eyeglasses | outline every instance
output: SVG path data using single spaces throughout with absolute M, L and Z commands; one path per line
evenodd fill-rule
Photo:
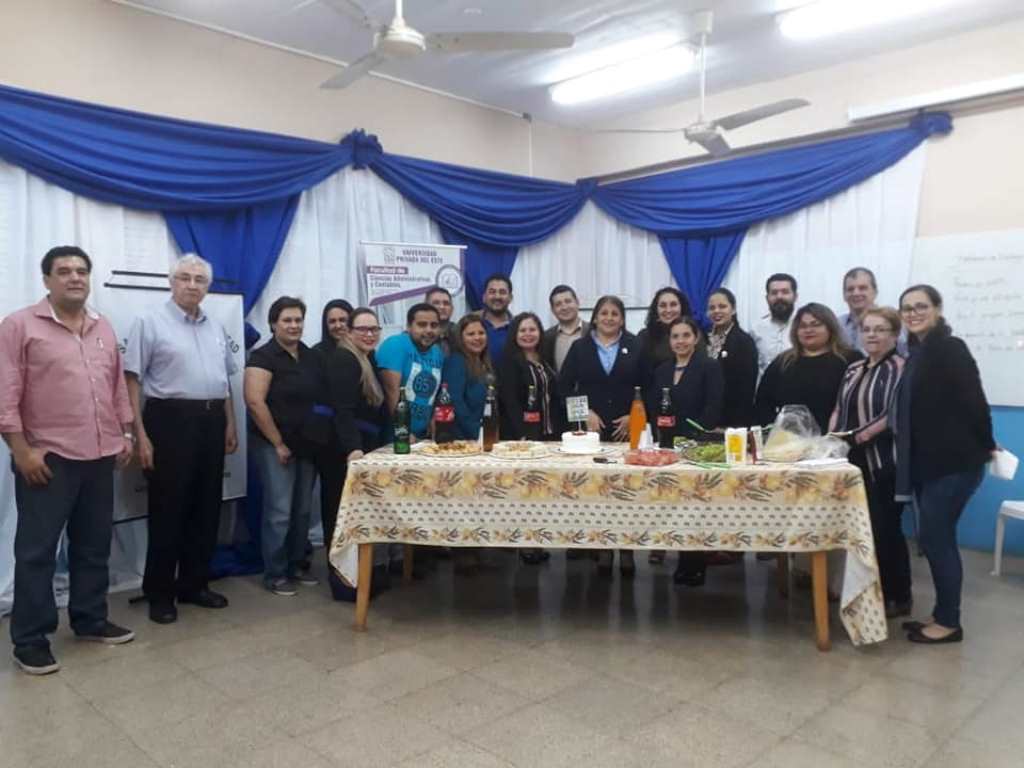
M 382 329 L 378 326 L 355 326 L 351 328 L 351 332 L 366 335 L 376 335 L 380 333 Z
M 798 330 L 816 330 L 820 329 L 824 327 L 824 323 L 817 321 L 813 321 L 811 322 L 801 322 L 798 326 Z
M 916 314 L 924 314 L 933 308 L 931 304 L 918 303 L 913 305 L 903 305 L 900 309 L 901 313 L 905 315 Z
M 862 327 L 862 334 L 866 336 L 875 335 L 883 335 L 893 333 L 893 329 L 888 327 Z
M 209 284 L 209 280 L 205 276 L 199 275 L 175 274 L 174 279 L 180 283 L 187 284 L 192 283 L 198 286 L 204 286 Z

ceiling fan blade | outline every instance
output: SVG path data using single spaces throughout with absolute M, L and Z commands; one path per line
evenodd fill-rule
M 687 138 L 705 148 L 712 156 L 719 157 L 728 154 L 731 150 L 730 146 L 720 134 L 712 131 L 707 131 L 696 134 L 687 134 Z
M 685 130 L 681 128 L 673 129 L 596 129 L 590 132 L 597 133 L 611 133 L 634 134 L 655 134 L 680 133 Z
M 369 29 L 374 29 L 376 26 L 363 7 L 355 0 L 319 0 L 339 14 L 344 16 Z
M 321 84 L 319 88 L 332 90 L 343 89 L 369 72 L 373 68 L 388 58 L 377 51 L 373 51 L 347 65 L 344 70 Z
M 725 130 L 729 130 L 749 124 L 766 118 L 809 105 L 809 101 L 799 98 L 792 98 L 764 105 L 736 113 L 714 120 L 713 124 Z
M 448 33 L 432 33 L 427 36 L 427 43 L 432 47 L 448 52 L 454 53 L 479 51 L 530 50 L 556 49 L 573 47 L 575 37 L 571 34 L 558 32 L 452 32 Z

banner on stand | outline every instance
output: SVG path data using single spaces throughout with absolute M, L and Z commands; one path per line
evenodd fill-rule
M 465 246 L 361 241 L 364 257 L 368 302 L 371 307 L 418 295 L 424 295 L 431 287 L 442 287 L 454 296 L 462 290 L 464 283 L 463 274 Z

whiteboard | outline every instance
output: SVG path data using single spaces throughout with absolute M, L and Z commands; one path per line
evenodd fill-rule
M 927 283 L 936 287 L 943 296 L 944 315 L 956 335 L 964 340 L 978 363 L 987 398 L 992 405 L 1024 406 L 1024 388 L 1020 379 L 1024 371 L 1024 229 L 918 238 L 915 244 L 911 273 L 912 283 Z

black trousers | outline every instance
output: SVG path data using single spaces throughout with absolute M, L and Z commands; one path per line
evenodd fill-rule
M 895 473 L 883 473 L 873 479 L 866 470 L 864 476 L 873 535 L 883 594 L 886 601 L 905 601 L 911 599 L 911 570 L 908 546 L 901 525 L 902 503 L 895 502 Z
M 347 462 L 337 441 L 333 439 L 329 445 L 318 451 L 315 461 L 320 478 L 321 518 L 326 553 L 328 556 L 336 523 L 338 510 L 347 474 Z
M 11 638 L 15 647 L 28 646 L 49 647 L 48 635 L 58 628 L 58 616 L 53 588 L 57 548 L 62 530 L 67 526 L 70 577 L 69 616 L 72 629 L 80 634 L 98 630 L 107 619 L 108 566 L 112 531 L 114 457 L 86 461 L 70 460 L 51 453 L 44 458 L 53 476 L 45 486 L 31 486 L 16 472 L 15 492 L 18 515 L 14 546 L 15 564 L 14 599 L 10 623 Z
M 209 564 L 216 545 L 222 500 L 226 419 L 223 404 L 218 402 L 150 399 L 146 403 L 143 420 L 154 449 L 154 469 L 148 473 L 148 544 L 143 590 L 151 602 L 171 602 L 177 597 L 189 597 L 207 587 Z

